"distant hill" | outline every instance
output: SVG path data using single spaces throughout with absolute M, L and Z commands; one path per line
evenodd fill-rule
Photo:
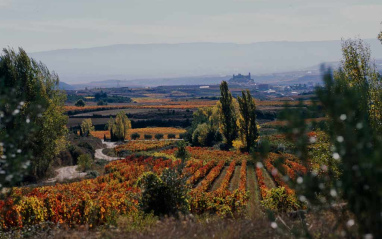
M 132 81 L 131 84 L 142 84 L 142 81 L 133 79 L 149 79 L 150 84 L 163 84 L 156 80 L 162 79 L 164 84 L 180 81 L 184 84 L 190 84 L 195 79 L 203 79 L 196 76 L 232 76 L 232 74 L 251 72 L 254 76 L 268 74 L 276 72 L 288 72 L 301 70 L 321 63 L 338 61 L 341 57 L 341 41 L 318 41 L 316 42 L 264 42 L 249 44 L 217 43 L 154 44 L 135 44 L 119 45 L 82 49 L 71 49 L 32 53 L 28 53 L 33 57 L 44 62 L 50 70 L 55 70 L 63 81 L 70 84 L 103 81 L 111 79 Z M 382 59 L 382 47 L 377 39 L 364 40 L 370 45 L 373 57 Z M 187 77 L 191 82 L 186 83 Z M 206 79 L 210 77 L 202 77 Z
M 73 90 L 76 88 L 74 87 L 73 86 L 61 81 L 59 83 L 59 89 L 64 90 Z
M 85 87 L 92 88 L 96 88 L 98 87 L 102 88 L 125 87 L 137 88 L 138 87 L 153 87 L 158 86 L 181 85 L 209 85 L 220 84 L 220 82 L 224 80 L 228 80 L 231 76 L 196 76 L 194 77 L 181 77 L 169 78 L 147 79 L 123 80 L 117 80 L 113 79 L 101 81 L 93 81 L 88 83 L 80 84 L 72 84 L 77 89 L 84 89 Z
M 176 85 L 213 85 L 220 84 L 223 80 L 227 81 L 231 84 L 244 83 L 252 83 L 252 81 L 243 82 L 239 81 L 239 82 L 232 81 L 232 76 L 206 76 L 184 77 L 150 79 L 122 80 L 115 80 L 94 81 L 83 84 L 73 84 L 72 87 L 79 89 L 84 89 L 85 87 L 92 88 L 102 88 L 125 87 L 129 87 L 133 88 L 140 87 L 148 87 Z M 251 78 L 256 83 L 262 83 L 284 85 L 316 83 L 322 83 L 322 78 L 320 70 L 322 64 L 311 66 L 301 70 L 296 71 L 280 72 L 268 74 L 252 75 Z M 334 70 L 340 66 L 340 62 L 331 62 L 323 63 L 325 67 L 329 67 Z M 374 61 L 380 73 L 382 74 L 382 59 L 378 59 Z

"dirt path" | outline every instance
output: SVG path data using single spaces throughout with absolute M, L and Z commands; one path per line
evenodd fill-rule
M 249 192 L 248 211 L 248 216 L 252 218 L 255 217 L 259 217 L 263 216 L 263 213 L 261 209 L 260 198 L 260 193 L 258 184 L 254 167 L 253 165 L 248 165 L 247 168 L 247 189 Z
M 87 173 L 77 171 L 77 165 L 73 166 L 68 166 L 57 169 L 56 171 L 58 174 L 56 177 L 46 180 L 45 183 L 49 183 L 60 182 L 66 179 L 70 180 L 73 179 L 77 178 L 81 178 L 85 177 Z
M 77 171 L 77 165 L 73 165 L 75 166 L 67 166 L 60 168 L 56 169 L 57 174 L 58 175 L 53 178 L 48 179 L 43 183 L 49 183 L 60 182 L 66 179 L 71 180 L 69 179 L 81 178 L 85 177 L 87 173 Z M 97 159 L 101 159 L 111 161 L 120 159 L 121 158 L 115 157 L 111 157 L 106 155 L 102 152 L 104 148 L 100 148 L 95 150 L 95 158 Z M 104 142 L 102 139 L 102 143 L 107 147 L 105 148 L 112 148 L 116 147 L 116 143 L 112 142 Z
M 269 188 L 274 188 L 276 187 L 275 183 L 272 178 L 272 177 L 265 168 L 262 168 L 263 172 L 264 180 L 265 185 Z
M 236 166 L 235 169 L 233 176 L 232 176 L 229 188 L 229 192 L 230 190 L 231 192 L 238 188 L 240 179 L 240 172 L 241 166 Z
M 100 148 L 95 150 L 95 158 L 99 159 L 108 160 L 106 161 L 111 161 L 120 159 L 121 158 L 115 157 L 111 157 L 104 154 L 103 151 L 104 148 Z M 106 147 L 107 148 L 114 148 L 118 145 L 114 142 L 106 142 L 102 140 L 102 142 Z
M 218 177 L 215 180 L 212 186 L 211 191 L 215 191 L 216 190 L 220 187 L 221 183 L 223 180 L 226 174 L 228 168 L 229 167 L 225 166 Z

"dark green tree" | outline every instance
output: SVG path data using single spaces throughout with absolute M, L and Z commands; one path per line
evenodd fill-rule
M 154 137 L 150 134 L 144 134 L 144 139 L 146 140 L 150 140 Z
M 17 158 L 19 154 L 30 155 L 29 160 L 23 163 L 23 168 L 28 168 L 28 175 L 32 179 L 37 179 L 43 177 L 64 143 L 64 136 L 67 132 L 66 126 L 67 118 L 64 114 L 65 93 L 58 89 L 59 78 L 54 72 L 50 72 L 45 65 L 30 58 L 28 56 L 24 50 L 20 48 L 18 53 L 10 49 L 4 49 L 3 54 L 0 58 L 0 95 L 8 97 L 2 100 L 0 111 L 0 141 L 3 145 L 3 159 L 8 160 L 12 160 L 16 158 L 14 162 L 18 161 Z M 29 127 L 31 128 L 26 135 L 18 131 Z M 10 114 L 14 115 L 13 119 L 2 120 Z M 10 175 L 12 179 L 15 174 L 5 172 L 5 175 Z M 19 104 L 16 108 L 15 102 Z M 16 170 L 14 167 L 11 171 Z
M 82 129 L 81 125 L 80 127 L 79 125 L 79 134 L 81 137 L 84 136 Z
M 380 212 L 382 211 L 382 191 L 380 185 L 382 162 L 381 158 L 382 152 L 382 137 L 376 129 L 369 113 L 369 86 L 366 81 L 358 84 L 349 84 L 349 79 L 343 74 L 333 76 L 332 72 L 329 70 L 324 73 L 324 86 L 316 91 L 318 101 L 323 108 L 328 119 L 325 131 L 329 139 L 328 151 L 330 160 L 335 162 L 336 167 L 323 156 L 319 170 L 312 170 L 301 176 L 294 185 L 299 199 L 308 205 L 312 213 L 319 215 L 322 210 L 333 210 L 337 216 L 337 222 L 333 229 L 344 228 L 352 237 L 350 229 L 358 228 L 359 236 L 370 235 L 374 238 L 382 234 L 382 220 Z M 296 153 L 304 164 L 309 167 L 312 154 L 310 144 L 316 140 L 307 136 L 311 129 L 305 121 L 296 114 L 285 114 L 289 120 L 285 129 L 288 136 L 296 145 Z M 347 216 L 349 211 L 355 216 L 355 221 Z M 337 208 L 331 205 L 338 205 L 345 202 L 345 206 Z M 309 230 L 305 228 L 306 236 L 311 237 Z M 356 228 L 353 224 L 357 224 Z
M 173 168 L 166 168 L 160 176 L 152 172 L 146 172 L 137 180 L 137 186 L 143 188 L 140 199 L 140 206 L 143 211 L 147 213 L 153 213 L 160 216 L 164 215 L 179 216 L 179 213 L 185 214 L 189 213 L 190 204 L 189 203 L 190 195 L 189 197 L 190 188 L 187 183 L 187 177 L 186 177 Z
M 84 100 L 80 99 L 75 103 L 75 106 L 80 107 L 84 107 L 85 105 L 85 104 Z
M 223 134 L 226 140 L 226 145 L 227 149 L 231 148 L 232 146 L 232 141 L 236 139 L 238 135 L 237 128 L 236 120 L 237 120 L 236 114 L 233 102 L 233 98 L 231 93 L 228 88 L 228 85 L 226 81 L 223 81 L 220 86 L 221 95 L 220 102 L 221 106 L 220 119 L 222 126 L 221 126 Z
M 183 140 L 181 141 L 179 141 L 177 145 L 178 147 L 178 148 L 175 155 L 176 157 L 181 159 L 181 165 L 180 163 L 179 173 L 181 173 L 181 172 L 185 166 L 186 165 L 186 161 L 190 158 L 190 154 L 187 150 L 186 146 L 187 146 L 186 142 Z
M 140 138 L 140 134 L 138 133 L 133 133 L 132 135 L 131 133 L 131 138 L 132 140 L 136 140 Z
M 172 167 L 165 169 L 160 176 L 152 172 L 144 173 L 137 182 L 137 185 L 143 188 L 142 195 L 140 202 L 141 208 L 148 213 L 153 211 L 155 215 L 171 215 L 177 217 L 179 213 L 186 214 L 189 212 L 190 186 L 186 183 L 188 176 L 182 173 L 186 163 L 186 161 L 190 156 L 186 148 L 186 144 L 183 140 L 178 143 L 178 149 L 176 153 L 176 157 L 181 159 L 181 162 L 178 167 Z
M 160 133 L 159 134 L 155 134 L 155 138 L 158 140 L 165 138 L 164 137 L 164 135 Z
M 242 97 L 238 97 L 240 115 L 239 120 L 239 125 L 240 135 L 243 142 L 246 148 L 246 151 L 249 152 L 251 148 L 255 147 L 255 142 L 259 136 L 258 133 L 256 121 L 256 107 L 255 102 L 248 90 L 242 92 Z
M 97 102 L 97 105 L 100 106 L 107 105 L 107 102 L 106 102 L 102 100 L 101 100 Z

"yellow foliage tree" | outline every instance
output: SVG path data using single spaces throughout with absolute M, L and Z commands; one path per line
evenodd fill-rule
M 108 123 L 108 127 L 110 131 L 112 141 L 118 141 L 122 140 L 122 141 L 126 139 L 128 135 L 128 130 L 131 129 L 131 122 L 124 111 L 121 111 L 117 114 L 115 119 L 111 119 Z
M 341 67 L 335 74 L 335 78 L 343 78 L 347 79 L 349 85 L 360 88 L 367 87 L 368 89 L 367 101 L 369 101 L 368 108 L 370 119 L 374 129 L 375 129 L 382 133 L 382 103 L 381 101 L 382 87 L 379 74 L 376 67 L 375 62 L 371 61 L 371 52 L 369 46 L 364 43 L 361 39 L 350 39 L 342 42 L 342 52 L 343 58 L 341 61 Z
M 89 136 L 92 130 L 93 131 L 94 131 L 94 127 L 92 123 L 92 121 L 89 117 L 89 119 L 85 119 L 81 124 L 81 128 L 82 136 Z

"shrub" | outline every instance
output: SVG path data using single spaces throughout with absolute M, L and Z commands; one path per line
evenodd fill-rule
M 171 133 L 172 134 L 168 134 L 168 139 L 175 139 L 176 137 L 176 135 Z
M 278 188 L 273 188 L 267 191 L 267 194 L 261 202 L 262 205 L 267 209 L 272 211 L 281 212 L 285 212 L 292 211 L 296 210 L 300 208 L 300 205 L 295 196 L 287 193 L 286 189 L 283 187 L 276 187 Z
M 86 151 L 90 152 L 94 152 L 95 150 L 95 146 L 94 146 L 88 142 L 81 142 L 77 145 L 80 147 L 86 149 Z
M 137 185 L 143 188 L 140 206 L 144 212 L 149 213 L 153 212 L 156 215 L 169 215 L 178 216 L 178 213 L 188 213 L 190 208 L 189 201 L 189 188 L 186 183 L 186 178 L 181 176 L 175 169 L 165 169 L 160 177 L 152 172 L 145 173 L 137 180 Z
M 73 164 L 77 164 L 79 156 L 80 157 L 83 153 L 84 155 L 84 150 L 83 150 L 79 147 L 75 145 L 72 145 L 72 144 L 68 146 L 68 149 L 73 159 Z
M 187 134 L 185 133 L 181 134 L 179 134 L 179 139 L 183 139 L 186 138 Z
M 79 100 L 75 103 L 75 106 L 80 107 L 84 107 L 85 106 L 85 102 L 81 99 Z
M 131 138 L 132 140 L 136 140 L 140 138 L 140 134 L 138 133 L 133 133 L 132 135 L 131 133 Z
M 155 138 L 158 140 L 163 139 L 164 135 L 160 133 L 159 134 L 155 134 Z
M 99 172 L 94 170 L 90 170 L 92 171 L 87 172 L 87 176 L 90 178 L 95 178 L 99 176 L 100 176 Z
M 144 139 L 149 140 L 153 139 L 152 138 L 152 135 L 146 134 L 144 135 Z
M 92 160 L 90 156 L 91 155 L 86 154 L 81 155 L 78 159 L 78 164 L 79 168 L 81 171 L 85 171 L 90 169 L 92 164 Z
M 61 165 L 59 166 L 68 165 L 73 165 L 73 161 L 74 161 L 73 157 L 70 152 L 68 147 L 68 149 L 66 150 L 64 150 L 60 152 L 57 156 L 57 158 L 54 163 L 56 165 Z
M 97 105 L 100 106 L 107 105 L 107 102 L 106 102 L 102 100 L 101 100 L 97 102 Z

